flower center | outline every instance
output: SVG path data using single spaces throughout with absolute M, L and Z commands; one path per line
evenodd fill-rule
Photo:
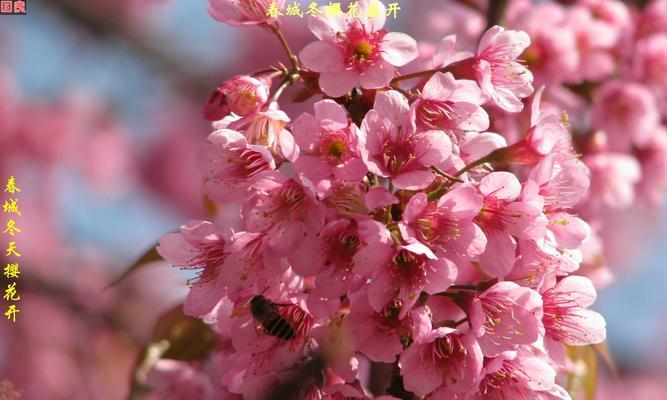
M 436 245 L 441 248 L 448 240 L 456 240 L 461 234 L 458 223 L 452 215 L 446 215 L 441 211 L 437 209 L 437 205 L 433 202 L 430 202 L 423 216 L 416 221 L 417 228 L 416 230 L 419 236 L 422 241 Z
M 484 228 L 490 229 L 501 230 L 505 229 L 506 226 L 514 223 L 514 218 L 522 217 L 520 213 L 506 209 L 507 202 L 496 198 L 492 196 L 488 196 L 484 201 L 484 205 L 479 214 L 475 217 L 475 221 Z
M 224 251 L 224 240 L 221 240 L 215 243 L 206 244 L 200 248 L 200 253 L 187 262 L 189 265 L 181 267 L 185 269 L 197 270 L 197 276 L 189 280 L 188 283 L 192 286 L 202 286 L 213 281 L 217 278 L 220 268 L 228 255 Z
M 338 33 L 338 43 L 344 49 L 346 63 L 348 67 L 358 68 L 362 71 L 381 57 L 381 50 L 380 46 L 387 32 L 384 30 L 374 31 L 367 31 L 366 27 L 359 21 L 354 21 L 346 33 Z
M 364 40 L 360 42 L 355 46 L 354 55 L 357 59 L 364 60 L 369 58 L 373 51 L 373 47 L 369 42 Z
M 357 236 L 348 232 L 343 232 L 339 234 L 330 236 L 326 238 L 324 253 L 326 254 L 325 263 L 326 265 L 333 264 L 337 267 L 347 268 L 352 266 L 354 256 L 357 252 L 361 243 Z
M 345 154 L 346 146 L 344 142 L 340 140 L 335 140 L 330 143 L 327 151 L 327 155 L 336 158 L 340 158 Z
M 253 91 L 245 90 L 237 92 L 237 93 L 233 100 L 234 112 L 240 116 L 244 116 L 252 112 L 258 106 L 259 100 Z
M 425 257 L 406 250 L 401 250 L 394 258 L 394 260 L 391 271 L 394 278 L 400 281 L 401 285 L 407 288 L 409 293 L 419 294 L 426 279 L 426 264 Z
M 238 179 L 249 179 L 255 176 L 260 172 L 271 169 L 269 165 L 260 153 L 251 149 L 235 149 L 227 160 L 230 164 L 230 168 L 221 172 L 217 178 L 229 181 L 232 181 Z
M 395 141 L 387 140 L 384 145 L 382 151 L 383 162 L 386 170 L 391 173 L 396 173 L 398 172 L 416 158 L 412 151 L 413 150 L 413 146 L 410 140 Z

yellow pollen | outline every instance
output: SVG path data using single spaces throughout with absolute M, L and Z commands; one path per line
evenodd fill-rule
M 332 142 L 329 146 L 327 151 L 327 155 L 332 156 L 330 157 L 340 158 L 344 155 L 346 147 L 345 145 L 346 144 L 341 141 L 336 140 Z
M 537 64 L 539 60 L 539 56 L 535 50 L 530 48 L 529 48 L 525 50 L 522 57 L 527 65 L 532 66 L 536 65 Z
M 355 49 L 354 54 L 357 59 L 368 59 L 372 53 L 373 49 L 373 47 L 369 42 L 365 41 L 361 41 L 356 45 Z

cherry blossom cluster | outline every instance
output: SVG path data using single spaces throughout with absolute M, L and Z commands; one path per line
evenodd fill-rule
M 507 21 L 509 27 L 526 31 L 532 40 L 521 57 L 534 74 L 536 85 L 548 85 L 545 94 L 551 109 L 566 110 L 569 116 L 575 149 L 590 171 L 591 187 L 583 202 L 574 209 L 587 220 L 594 229 L 588 242 L 585 269 L 598 285 L 606 282 L 603 257 L 615 265 L 637 254 L 623 254 L 642 247 L 629 245 L 627 239 L 628 225 L 637 224 L 637 213 L 659 209 L 664 202 L 667 185 L 667 25 L 667 0 L 652 0 L 642 9 L 614 0 L 579 0 L 566 5 L 555 1 L 535 4 L 529 1 L 514 1 L 508 10 Z
M 570 399 L 559 373 L 573 369 L 565 348 L 604 342 L 605 320 L 589 308 L 597 296 L 591 280 L 576 274 L 583 261 L 583 245 L 592 228 L 573 211 L 590 192 L 590 167 L 577 155 L 566 117 L 551 107 L 540 107 L 544 87 L 534 88 L 534 75 L 521 57 L 534 43 L 527 32 L 494 26 L 485 31 L 473 53 L 459 50 L 454 36 L 446 36 L 427 61 L 421 60 L 417 42 L 406 34 L 386 30 L 384 13 L 375 18 L 320 15 L 307 20 L 315 39 L 295 55 L 282 33 L 280 21 L 266 16 L 269 5 L 285 6 L 285 1 L 209 0 L 209 11 L 216 20 L 238 26 L 254 26 L 274 34 L 289 56 L 289 67 L 281 64 L 256 73 L 232 77 L 217 88 L 203 112 L 215 127 L 200 157 L 205 195 L 221 212 L 210 221 L 193 221 L 162 237 L 156 250 L 172 264 L 195 272 L 183 312 L 203 319 L 217 333 L 219 345 L 206 359 L 191 363 L 160 360 L 151 373 L 155 399 L 168 393 L 176 398 L 227 399 L 511 399 L 515 398 Z M 499 112 L 525 118 L 525 126 L 513 141 L 509 133 L 490 131 Z M 287 87 L 297 87 L 295 100 L 312 100 L 312 110 L 291 118 L 283 109 L 281 98 Z M 385 363 L 391 367 L 386 382 L 378 382 L 376 369 Z M 414 62 L 428 64 L 427 69 L 402 72 L 398 69 Z M 360 9 L 383 6 L 378 0 L 360 0 Z M 313 371 L 314 360 L 321 360 L 319 371 Z M 253 306 L 263 300 L 262 313 Z

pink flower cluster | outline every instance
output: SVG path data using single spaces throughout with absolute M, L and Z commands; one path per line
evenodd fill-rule
M 576 274 L 583 260 L 583 246 L 592 228 L 572 210 L 590 191 L 589 167 L 575 153 L 572 137 L 560 115 L 540 106 L 543 89 L 533 90 L 533 74 L 520 57 L 534 45 L 526 32 L 493 26 L 483 35 L 475 52 L 456 51 L 455 37 L 446 37 L 431 61 L 432 69 L 404 75 L 396 69 L 418 58 L 417 43 L 407 35 L 384 30 L 384 18 L 331 17 L 324 14 L 309 18 L 309 27 L 318 40 L 304 47 L 292 68 L 283 67 L 253 76 L 236 76 L 219 87 L 205 111 L 218 119 L 200 161 L 207 197 L 236 218 L 193 221 L 162 237 L 156 250 L 174 265 L 197 272 L 184 305 L 185 314 L 201 318 L 217 332 L 219 345 L 206 359 L 190 364 L 162 360 L 151 373 L 158 394 L 177 386 L 176 398 L 227 399 L 297 398 L 302 399 L 406 399 L 406 393 L 429 399 L 570 399 L 558 373 L 572 367 L 564 348 L 605 341 L 605 320 L 589 308 L 597 296 L 591 280 Z M 210 0 L 210 11 L 217 20 L 239 25 L 256 25 L 279 33 L 279 21 L 265 17 L 269 1 Z M 280 96 L 287 85 L 302 85 L 319 97 L 311 112 L 292 118 L 281 109 Z M 531 95 L 528 123 L 511 146 L 503 135 L 488 131 L 497 112 L 519 114 Z M 379 363 L 390 363 L 393 373 L 379 389 L 373 372 Z M 269 397 L 285 385 L 297 387 L 289 396 Z M 302 373 L 318 357 L 324 361 L 321 371 Z M 361 0 L 361 7 L 384 7 L 378 0 Z M 272 91 L 271 77 L 283 79 Z
M 667 0 L 649 0 L 643 8 L 633 7 L 630 2 L 611 0 L 581 0 L 570 2 L 546 2 L 538 4 L 523 0 L 514 0 L 508 10 L 507 23 L 510 28 L 525 30 L 533 40 L 521 56 L 535 75 L 536 83 L 549 85 L 544 96 L 550 108 L 568 111 L 575 149 L 591 172 L 591 186 L 586 198 L 575 210 L 595 227 L 589 243 L 599 242 L 601 249 L 592 250 L 587 258 L 599 261 L 586 262 L 585 270 L 601 284 L 604 280 L 604 257 L 612 264 L 621 264 L 626 256 L 615 248 L 642 247 L 615 245 L 627 241 L 627 222 L 620 222 L 620 216 L 631 215 L 626 220 L 638 220 L 639 211 L 659 209 L 664 202 L 667 185 L 667 30 Z

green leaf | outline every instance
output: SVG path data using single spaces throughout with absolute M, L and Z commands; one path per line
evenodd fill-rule
M 217 343 L 217 339 L 210 327 L 197 318 L 190 317 L 183 314 L 182 305 L 178 305 L 165 313 L 157 320 L 152 333 L 151 342 L 142 349 L 134 364 L 130 382 L 130 391 L 128 395 L 128 400 L 137 400 L 150 391 L 146 384 L 148 374 L 158 360 L 165 358 L 182 361 L 192 361 L 204 358 Z
M 209 326 L 197 318 L 184 315 L 182 311 L 182 305 L 179 305 L 162 315 L 158 320 L 154 328 L 152 338 L 153 344 L 165 340 L 169 345 L 168 349 L 163 353 L 162 358 L 165 358 L 184 361 L 190 361 L 199 359 L 205 356 L 209 350 L 213 348 L 217 342 L 217 338 Z
M 159 261 L 164 259 L 159 255 L 156 249 L 156 244 L 150 248 L 137 260 L 117 278 L 106 286 L 105 290 L 114 286 L 120 283 L 126 279 L 130 275 L 136 271 L 144 266 L 153 262 Z
M 601 343 L 592 345 L 597 355 L 603 362 L 607 368 L 612 374 L 614 377 L 619 378 L 620 374 L 618 367 L 609 349 L 607 342 L 606 341 Z
M 598 372 L 598 361 L 596 352 L 592 345 L 582 346 L 566 346 L 566 350 L 569 357 L 574 365 L 574 371 L 568 376 L 567 383 L 567 390 L 574 399 L 595 400 L 595 395 L 597 386 Z

